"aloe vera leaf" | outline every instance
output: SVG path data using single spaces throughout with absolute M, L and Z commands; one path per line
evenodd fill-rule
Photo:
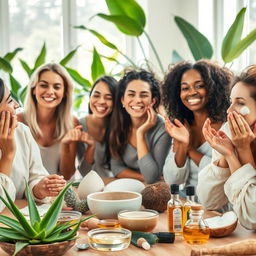
M 46 237 L 46 233 L 44 228 L 42 231 L 37 234 L 34 238 L 34 239 L 39 240 L 41 240 L 45 238 Z
M 7 238 L 2 236 L 0 236 L 0 242 L 12 242 L 12 239 Z
M 46 233 L 50 233 L 48 232 L 56 225 L 60 211 L 61 211 L 62 205 L 64 198 L 65 193 L 70 186 L 72 186 L 72 182 L 68 184 L 67 184 L 65 188 L 61 191 L 48 210 L 41 221 L 40 226 L 41 229 L 46 229 Z
M 27 182 L 25 182 L 26 186 L 25 192 L 27 199 L 28 203 L 28 207 L 29 211 L 30 221 L 32 225 L 33 227 L 35 223 L 36 222 L 40 222 L 41 220 L 39 213 L 37 208 L 33 197 L 31 191 L 28 186 Z
M 6 205 L 11 211 L 15 217 L 19 222 L 30 237 L 34 237 L 32 236 L 36 235 L 36 231 L 33 228 L 28 222 L 24 216 L 14 203 L 10 197 L 8 193 L 4 187 L 3 188 L 4 192 L 9 203 L 9 207 Z M 3 200 L 2 196 L 1 199 Z
M 2 223 L 16 231 L 25 236 L 27 236 L 28 235 L 23 228 L 19 222 L 7 216 L 1 215 L 0 216 L 0 223 Z
M 16 241 L 15 247 L 15 251 L 13 255 L 14 256 L 19 252 L 25 247 L 30 244 L 26 242 L 22 242 L 18 241 L 17 243 Z
M 21 240 L 28 241 L 29 239 L 18 232 L 12 229 L 3 227 L 0 227 L 0 232 L 2 237 L 8 238 L 14 240 Z

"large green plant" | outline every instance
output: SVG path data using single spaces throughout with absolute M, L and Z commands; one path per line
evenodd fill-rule
M 65 193 L 72 183 L 68 184 L 59 194 L 50 207 L 42 219 L 40 216 L 33 197 L 31 192 L 26 182 L 26 195 L 28 202 L 29 213 L 30 221 L 27 220 L 9 196 L 8 192 L 4 189 L 5 194 L 7 201 L 1 195 L 0 198 L 13 215 L 14 215 L 15 219 L 8 217 L 9 216 L 0 215 L 0 222 L 8 227 L 0 227 L 0 241 L 6 242 L 15 243 L 15 255 L 21 250 L 28 245 L 38 244 L 51 243 L 69 240 L 76 239 L 76 234 L 81 222 L 86 220 L 92 217 L 92 216 L 87 217 L 75 222 L 75 223 L 70 224 L 70 222 L 64 223 L 61 224 L 57 223 L 59 214 L 61 211 L 63 203 Z M 69 228 L 75 226 L 74 230 Z
M 252 30 L 247 36 L 242 39 L 241 38 L 243 30 L 245 13 L 247 8 L 242 8 L 237 15 L 234 21 L 230 27 L 224 38 L 222 42 L 221 49 L 221 55 L 224 63 L 228 63 L 239 57 L 243 52 L 246 48 L 254 42 L 256 38 L 256 29 Z M 211 58 L 213 54 L 212 46 L 207 38 L 203 35 L 193 26 L 188 22 L 181 17 L 175 16 L 174 20 L 187 41 L 188 45 L 195 60 L 198 60 L 202 58 Z

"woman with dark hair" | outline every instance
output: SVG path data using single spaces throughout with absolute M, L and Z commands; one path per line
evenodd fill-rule
M 230 204 L 237 215 L 239 220 L 242 225 L 249 229 L 256 229 L 256 199 L 255 195 L 256 189 L 256 113 L 256 65 L 252 65 L 234 80 L 230 96 L 231 104 L 227 112 L 228 121 L 221 131 L 217 131 L 213 128 L 209 119 L 206 120 L 203 129 L 203 134 L 213 149 L 212 162 L 201 171 L 198 178 L 198 197 L 207 209 L 214 210 L 221 210 L 229 208 Z
M 77 153 L 79 165 L 78 168 L 83 177 L 92 169 L 96 171 L 101 176 L 109 177 L 113 176 L 109 166 L 110 160 L 110 155 L 108 143 L 110 124 L 110 120 L 114 104 L 115 94 L 117 85 L 117 81 L 113 77 L 107 76 L 103 76 L 96 80 L 91 89 L 89 96 L 89 114 L 79 120 L 80 125 L 70 131 L 66 136 L 66 140 L 72 142 L 77 142 Z
M 143 70 L 141 71 L 131 71 L 125 74 L 124 77 L 120 80 L 117 92 L 116 105 L 112 117 L 111 122 L 110 143 L 109 141 L 111 156 L 111 169 L 115 176 L 119 178 L 134 178 L 147 183 L 153 183 L 159 180 L 162 175 L 162 168 L 171 142 L 171 138 L 165 132 L 163 119 L 155 112 L 160 102 L 159 82 L 154 77 L 152 73 Z
M 204 166 L 208 164 L 211 158 L 211 148 L 204 138 L 202 132 L 202 128 L 205 121 L 208 117 L 212 122 L 213 128 L 219 130 L 226 118 L 226 111 L 229 105 L 228 92 L 229 85 L 232 76 L 231 72 L 215 63 L 207 60 L 201 60 L 193 64 L 186 62 L 182 62 L 175 65 L 166 76 L 162 87 L 163 99 L 163 104 L 166 110 L 168 117 L 166 120 L 166 130 L 173 139 L 173 145 L 166 159 L 163 172 L 165 181 L 170 184 L 174 183 L 197 186 L 198 173 Z
M 17 123 L 17 118 L 15 111 L 19 106 L 13 99 L 9 90 L 4 84 L 3 80 L 0 78 L 0 195 L 5 197 L 3 189 L 4 187 L 6 189 L 13 200 L 22 198 L 24 196 L 25 186 L 25 182 L 28 182 L 30 188 L 34 196 L 37 201 L 48 201 L 50 196 L 57 196 L 66 183 L 62 176 L 59 176 L 55 174 L 49 175 L 42 163 L 39 149 L 28 127 L 21 123 Z M 0 212 L 4 207 L 3 203 L 0 203 Z

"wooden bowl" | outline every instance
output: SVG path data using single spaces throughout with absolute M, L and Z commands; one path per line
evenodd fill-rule
M 58 242 L 55 243 L 45 244 L 29 245 L 22 249 L 16 256 L 46 256 L 44 255 L 51 256 L 61 256 L 67 251 L 75 244 L 75 240 L 70 240 L 66 241 Z M 12 256 L 15 250 L 15 244 L 4 242 L 0 242 L 0 247 L 8 254 Z

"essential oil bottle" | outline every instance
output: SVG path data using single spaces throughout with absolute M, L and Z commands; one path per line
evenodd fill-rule
M 179 185 L 177 184 L 172 184 L 171 187 L 171 199 L 168 201 L 167 206 L 168 226 L 168 231 L 171 232 L 175 233 L 177 235 L 181 235 L 182 233 L 182 217 L 183 207 L 182 203 L 179 198 Z
M 187 186 L 185 190 L 186 192 L 186 200 L 183 206 L 183 226 L 184 226 L 186 222 L 189 218 L 189 214 L 191 207 L 191 205 L 195 204 L 195 187 L 191 185 Z

